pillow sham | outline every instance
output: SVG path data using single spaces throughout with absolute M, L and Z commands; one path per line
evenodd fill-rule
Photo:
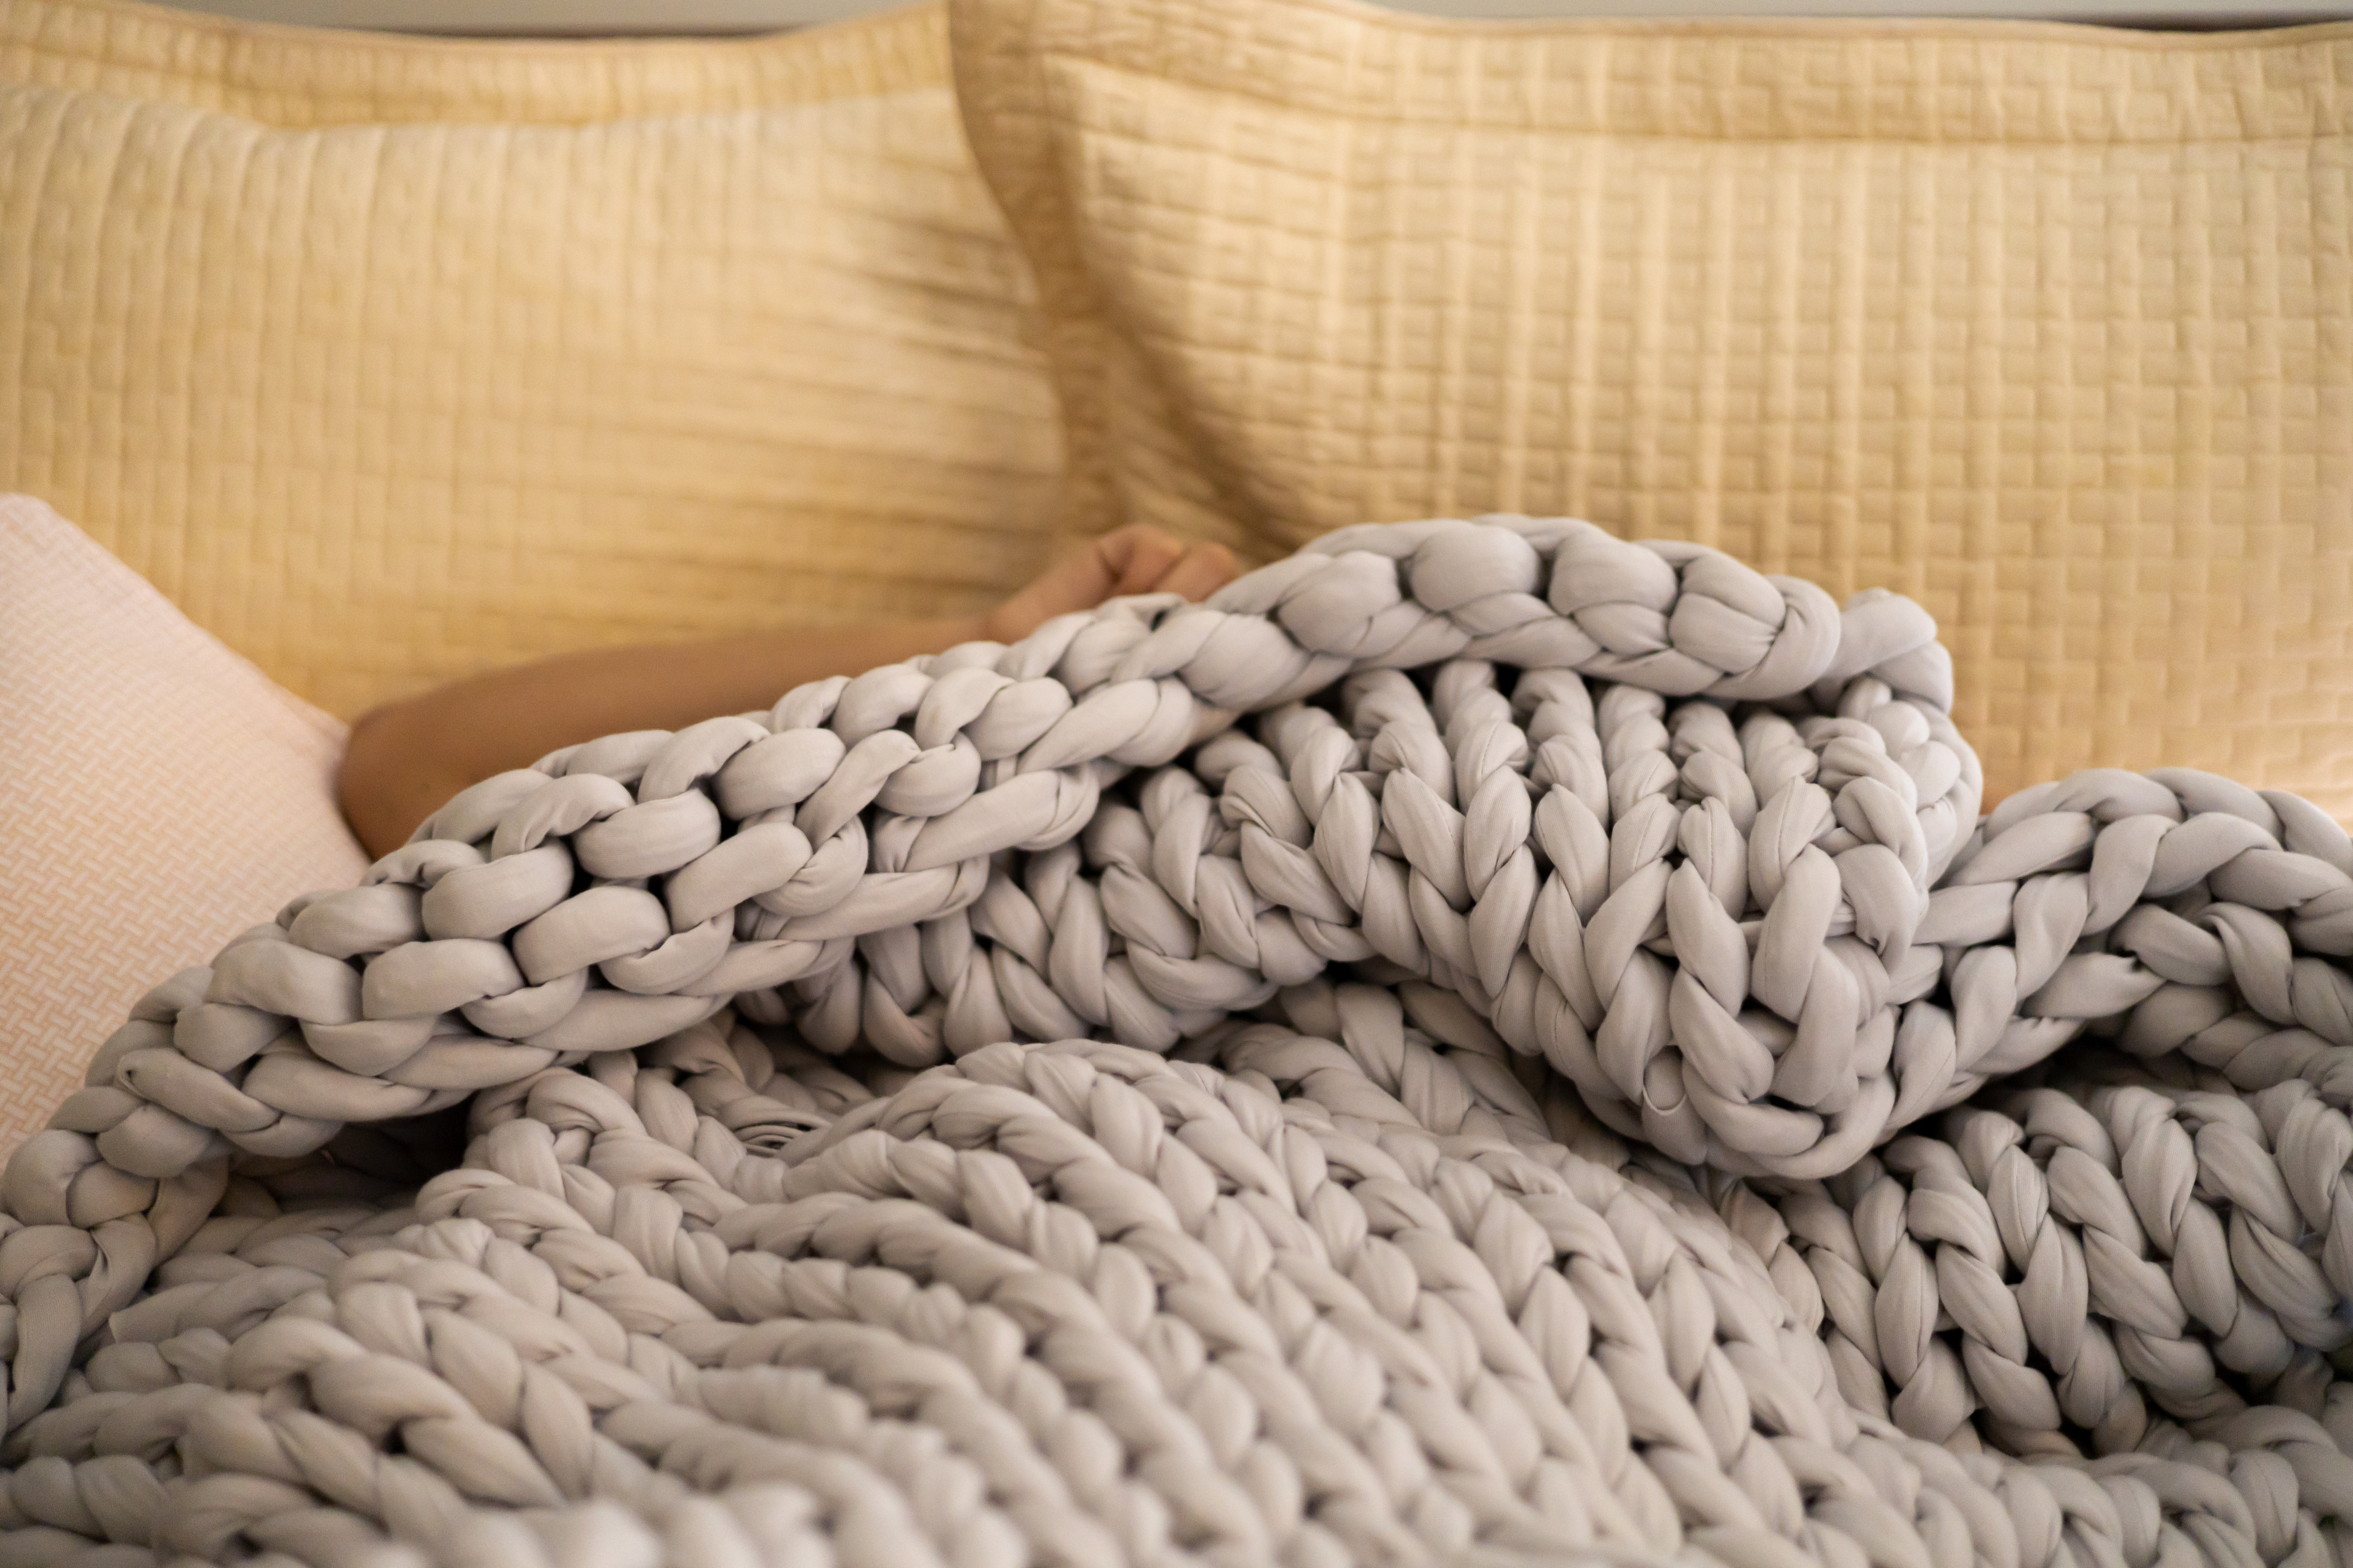
M 466 43 L 260 26 L 107 0 L 0 0 L 0 487 L 41 493 L 275 679 L 338 714 L 486 666 L 584 646 L 976 609 L 1035 574 L 1049 544 L 1060 438 L 1024 269 L 965 147 L 948 85 L 943 14 L 934 7 L 784 37 L 689 42 Z
M 2084 765 L 2195 765 L 2304 795 L 2353 817 L 2353 27 L 2194 37 L 2012 23 L 1438 23 L 1333 0 L 955 0 L 955 70 L 973 146 L 1038 274 L 1055 375 L 1069 414 L 1072 527 L 1139 520 L 1225 539 L 1261 559 L 1355 521 L 1503 511 L 1585 516 L 1627 536 L 1693 539 L 1845 594 L 1884 585 L 1926 603 L 1957 658 L 1959 725 L 1985 758 L 1989 798 Z
M 24 496 L 0 496 L 0 752 L 8 775 L 0 801 L 0 1150 L 41 1126 L 57 1102 L 80 1084 L 92 1043 L 112 1032 L 155 977 L 204 962 L 230 936 L 273 915 L 285 900 L 313 888 L 347 885 L 365 868 L 366 858 L 340 818 L 332 792 L 343 727 L 287 692 L 181 615 L 150 585 L 46 505 Z

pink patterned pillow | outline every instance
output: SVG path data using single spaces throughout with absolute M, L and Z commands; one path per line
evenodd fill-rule
M 10 1148 L 81 1080 L 85 1061 L 142 992 L 180 968 L 202 962 L 236 931 L 269 918 L 294 893 L 353 881 L 366 861 L 335 809 L 332 785 L 344 731 L 186 619 L 147 583 L 45 505 L 24 496 L 0 496 L 0 1152 Z

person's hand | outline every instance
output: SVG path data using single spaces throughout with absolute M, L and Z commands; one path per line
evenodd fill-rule
M 1110 597 L 1172 591 L 1196 601 L 1216 591 L 1238 574 L 1234 556 L 1225 546 L 1214 543 L 1187 543 L 1149 524 L 1131 524 L 1092 541 L 1086 550 L 1049 571 L 984 617 L 982 636 L 991 640 L 1011 644 L 1058 615 L 1092 608 Z

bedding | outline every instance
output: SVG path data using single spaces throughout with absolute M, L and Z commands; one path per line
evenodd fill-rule
M 578 647 L 975 610 L 1036 575 L 1051 543 L 1059 427 L 1034 335 L 1030 285 L 957 130 L 936 8 L 778 38 L 683 43 L 464 44 L 246 25 L 112 0 L 0 0 L 0 488 L 41 495 L 159 587 L 180 609 L 293 692 L 339 716 L 486 667 Z
M 36 1131 L 82 1078 L 90 1039 L 110 1032 L 155 973 L 180 969 L 307 888 L 351 881 L 367 862 L 337 813 L 332 786 L 343 726 L 285 691 L 180 614 L 147 583 L 47 506 L 25 496 L 0 496 L 0 749 L 7 780 L 0 802 L 0 1148 Z
M 1685 538 L 1844 594 L 1885 585 L 1927 606 L 1959 663 L 1954 717 L 1983 757 L 1990 799 L 2086 766 L 2195 765 L 2353 815 L 2353 355 L 2348 26 L 2170 36 L 2037 24 L 1935 22 L 1442 22 L 1329 0 L 955 0 L 955 77 L 971 142 L 1032 267 L 1070 433 L 1074 527 L 1145 521 L 1274 555 L 1351 523 L 1502 510 L 1588 517 L 1624 537 Z
M 1954 665 L 1920 605 L 1881 590 L 1847 598 L 1678 540 L 1635 545 L 1571 520 L 1499 517 L 1344 530 L 1194 605 L 1151 595 L 784 696 L 773 711 L 590 742 L 463 791 L 352 887 L 308 894 L 140 998 L 57 1116 L 0 1173 L 0 1289 L 14 1313 L 0 1524 L 22 1558 L 538 1564 L 1591 1562 L 1781 1565 L 2329 1564 L 2353 1552 L 2353 1406 L 2335 1375 L 2351 1297 L 2353 839 L 2312 804 L 2189 769 L 2077 773 L 1978 813 L 1982 770 L 1950 715 Z
M 0 1169 L 0 1562 L 624 1565 L 1582 1563 L 1734 1568 L 2314 1568 L 2352 1563 L 2353 843 L 2340 826 L 2344 568 L 2342 31 L 2142 46 L 2059 29 L 1451 28 L 1296 0 L 1241 7 L 958 0 L 955 68 L 973 142 L 1038 273 L 1052 372 L 1072 419 L 1071 506 L 1039 506 L 1059 462 L 1024 270 L 954 138 L 939 11 L 776 43 L 496 49 L 229 27 L 91 0 L 0 1 L 0 269 L 52 304 L 0 361 L 0 449 L 209 626 L 331 708 L 565 640 L 945 601 L 1070 530 L 1138 516 L 1290 553 L 1198 606 L 1152 595 L 784 696 L 771 710 L 575 745 L 457 795 L 403 849 L 363 868 L 327 791 L 340 732 L 37 502 L 0 500 L 0 946 L 14 1089 L 38 1104 L 113 1016 L 64 1101 Z M 771 218 L 746 253 L 713 237 L 698 195 Z M 183 391 L 250 365 L 228 405 Z

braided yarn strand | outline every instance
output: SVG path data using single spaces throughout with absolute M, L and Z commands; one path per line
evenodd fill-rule
M 411 1563 L 1670 1562 L 1739 1568 L 2353 1563 L 2353 1409 L 2332 1360 L 2353 1337 L 2353 839 L 2308 803 L 2187 771 L 2081 773 L 1980 811 L 1978 762 L 1950 721 L 1951 663 L 1917 605 L 1873 591 L 1846 604 L 1692 544 L 1630 544 L 1574 521 L 1497 518 L 1347 529 L 1196 605 L 1149 596 L 785 696 L 772 712 L 588 742 L 460 793 L 353 889 L 309 896 L 142 999 L 71 1098 L 0 1175 L 0 1356 L 8 1363 L 0 1562 Z

